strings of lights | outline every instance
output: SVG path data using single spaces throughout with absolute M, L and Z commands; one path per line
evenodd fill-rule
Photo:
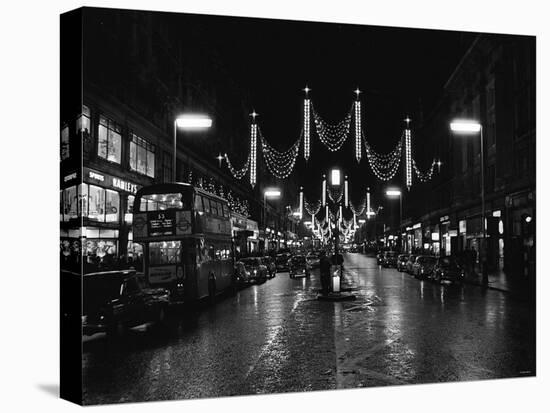
M 406 185 L 409 190 L 412 185 L 412 170 L 411 165 L 412 161 L 411 150 L 411 131 L 407 128 L 405 131 L 405 161 L 406 181 Z M 407 117 L 406 122 L 411 121 Z
M 357 99 L 355 102 L 355 154 L 357 162 L 360 162 L 362 154 L 361 139 L 361 102 Z M 355 92 L 359 95 L 359 89 Z
M 428 181 L 432 178 L 435 167 L 437 163 L 435 159 L 434 159 L 431 165 L 427 171 L 425 172 L 420 171 L 417 166 L 415 160 L 412 160 L 412 164 L 415 172 L 419 180 L 424 183 Z
M 320 200 L 316 201 L 314 204 L 310 204 L 304 197 L 304 207 L 309 215 L 317 215 L 317 214 L 320 210 L 322 206 Z
M 381 180 L 386 181 L 391 179 L 396 173 L 399 167 L 401 161 L 402 139 L 399 140 L 394 150 L 393 150 L 387 154 L 379 154 L 374 151 L 368 143 L 366 139 L 363 139 L 369 164 L 374 174 Z
M 257 154 L 257 125 L 254 120 L 251 125 L 251 129 L 250 152 L 250 184 L 254 187 L 256 183 L 256 176 L 257 170 L 256 172 Z M 255 118 L 256 113 L 253 111 L 253 118 Z
M 271 146 L 262 135 L 261 130 L 259 130 L 260 140 L 262 147 L 262 152 L 267 166 L 272 175 L 279 179 L 285 179 L 291 174 L 295 165 L 299 152 L 300 145 L 303 133 L 300 136 L 296 142 L 287 150 L 283 152 L 278 151 Z
M 338 151 L 342 146 L 348 137 L 352 116 L 352 110 L 350 110 L 343 120 L 335 124 L 330 124 L 323 120 L 317 112 L 312 103 L 311 106 L 317 133 L 322 143 L 332 152 Z
M 360 202 L 358 207 L 356 208 L 350 201 L 350 208 L 353 213 L 353 214 L 357 216 L 362 215 L 365 210 L 366 206 L 367 196 L 365 193 L 365 195 Z
M 304 144 L 304 157 L 306 161 L 309 159 L 310 153 L 310 119 L 311 117 L 310 112 L 310 108 L 311 104 L 310 100 L 306 98 L 304 101 L 304 122 L 303 126 Z M 307 90 L 309 90 L 306 85 L 306 96 L 307 94 Z
M 246 174 L 248 170 L 250 163 L 250 152 L 244 166 L 240 169 L 235 169 L 229 159 L 228 155 L 226 153 L 224 156 L 227 163 L 228 168 L 233 176 L 235 178 L 239 180 L 243 178 Z

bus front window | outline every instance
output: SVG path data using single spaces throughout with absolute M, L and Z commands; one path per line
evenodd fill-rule
M 184 201 L 183 197 L 181 193 L 168 193 L 164 194 L 150 194 L 141 196 L 140 208 L 140 212 L 163 210 L 176 209 L 180 210 L 183 209 L 190 209 L 186 202 L 187 208 L 184 208 Z

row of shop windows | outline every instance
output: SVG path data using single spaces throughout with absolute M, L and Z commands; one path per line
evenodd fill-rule
M 61 208 L 60 220 L 66 222 L 72 219 L 77 219 L 81 216 L 90 220 L 100 222 L 115 223 L 119 222 L 120 216 L 120 193 L 115 191 L 89 184 L 83 183 L 62 190 L 60 194 Z M 131 213 L 134 199 L 134 196 L 128 195 L 127 209 L 125 213 Z

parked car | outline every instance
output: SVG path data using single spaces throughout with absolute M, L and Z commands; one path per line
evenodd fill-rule
M 286 253 L 280 253 L 282 254 L 277 254 L 275 260 L 276 268 L 277 272 L 288 271 L 288 261 L 290 257 L 290 254 Z
M 377 263 L 378 265 L 382 265 L 383 260 L 384 256 L 384 251 L 379 251 L 376 256 L 377 258 Z
M 412 275 L 413 273 L 413 266 L 415 262 L 418 255 L 414 254 L 410 254 L 407 261 L 405 265 L 405 270 L 407 273 Z
M 398 253 L 395 251 L 386 251 L 383 258 L 382 262 L 382 266 L 387 268 L 390 267 L 396 267 L 397 263 L 397 259 Z
M 306 260 L 310 267 L 311 268 L 318 268 L 320 265 L 320 256 L 319 252 L 311 252 L 306 256 Z
M 89 335 L 99 332 L 105 332 L 109 335 L 118 335 L 123 333 L 124 329 L 151 322 L 161 324 L 165 323 L 170 299 L 170 292 L 163 288 L 145 288 L 140 285 L 135 270 L 121 270 L 90 273 L 83 275 L 83 305 L 82 326 L 84 335 Z
M 261 258 L 257 257 L 251 257 L 247 258 L 243 258 L 239 261 L 244 264 L 246 270 L 249 274 L 249 281 L 256 283 L 262 283 L 266 281 L 268 276 L 268 271 L 266 266 L 262 262 Z
M 266 266 L 269 278 L 274 278 L 276 275 L 277 271 L 275 261 L 272 257 L 268 256 L 266 256 L 262 258 L 262 263 Z
M 399 272 L 401 272 L 405 271 L 407 262 L 408 262 L 409 254 L 399 254 L 397 258 L 397 263 L 396 267 Z
M 288 261 L 289 274 L 290 278 L 295 278 L 301 276 L 310 277 L 310 268 L 306 260 L 305 256 L 301 255 L 296 255 L 291 258 Z
M 234 274 L 235 279 L 234 283 L 237 288 L 242 288 L 249 284 L 251 282 L 250 277 L 250 273 L 246 268 L 243 262 L 239 261 L 235 263 Z
M 460 265 L 454 257 L 442 257 L 438 258 L 430 278 L 436 282 L 443 283 L 459 283 L 463 281 L 465 276 L 465 271 Z
M 433 268 L 437 260 L 437 258 L 433 256 L 421 255 L 417 257 L 415 262 L 413 266 L 413 273 L 416 278 L 421 279 L 425 279 L 429 277 L 433 270 Z

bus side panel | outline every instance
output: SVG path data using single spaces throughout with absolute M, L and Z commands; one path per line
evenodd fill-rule
M 232 283 L 232 274 L 234 270 L 232 260 L 228 259 L 224 259 L 219 261 L 218 272 L 218 279 L 220 280 L 217 284 L 217 288 L 225 290 L 231 287 Z
M 197 267 L 197 291 L 199 299 L 207 297 L 209 293 L 208 287 L 209 283 L 209 277 L 211 273 L 215 273 L 215 261 L 206 261 L 202 263 Z

